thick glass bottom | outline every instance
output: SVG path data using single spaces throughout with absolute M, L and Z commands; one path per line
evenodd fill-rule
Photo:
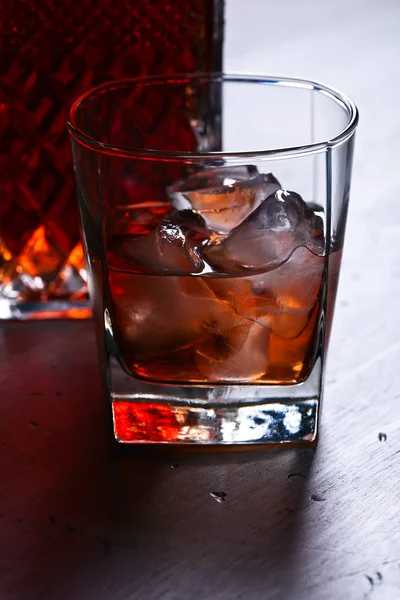
M 183 445 L 248 444 L 314 444 L 317 438 L 318 416 L 320 404 L 321 378 L 321 360 L 318 359 L 309 378 L 304 383 L 288 386 L 246 385 L 214 386 L 177 386 L 154 384 L 137 380 L 125 374 L 114 358 L 110 360 L 109 381 L 115 439 L 119 442 L 147 444 L 162 443 Z

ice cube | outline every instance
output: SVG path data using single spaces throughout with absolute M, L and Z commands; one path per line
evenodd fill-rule
M 316 254 L 322 254 L 324 250 L 323 227 L 321 218 L 317 217 L 297 193 L 278 189 L 271 194 L 239 225 L 233 229 L 227 238 L 213 243 L 204 251 L 206 262 L 219 271 L 230 274 L 237 274 L 252 271 L 265 271 L 274 269 L 288 260 L 295 249 L 303 245 Z
M 135 360 L 142 361 L 156 359 L 201 342 L 226 331 L 235 330 L 238 334 L 240 326 L 246 323 L 226 302 L 220 300 L 202 278 L 190 276 L 186 277 L 139 275 L 110 271 L 110 287 L 112 291 L 113 313 L 113 327 L 118 343 L 122 344 L 123 351 Z
M 253 290 L 253 278 L 249 277 L 230 278 L 220 277 L 205 278 L 206 284 L 211 288 L 215 296 L 230 306 L 233 311 L 251 323 L 256 319 L 256 305 Z
M 216 233 L 225 234 L 240 223 L 266 198 L 273 192 L 281 187 L 279 183 L 272 174 L 259 174 L 256 166 L 223 167 L 207 170 L 193 175 L 168 187 L 167 191 L 173 206 L 179 210 L 189 208 L 194 210 L 203 216 L 209 228 Z
M 199 215 L 190 210 L 184 210 L 177 212 L 172 212 L 160 222 L 154 230 L 147 234 L 129 239 L 118 246 L 116 252 L 128 263 L 141 267 L 148 273 L 170 273 L 179 274 L 198 273 L 203 270 L 204 265 L 197 248 L 208 239 L 209 234 L 204 219 Z
M 324 256 L 317 256 L 304 247 L 298 247 L 287 261 L 277 269 L 250 278 L 253 283 L 252 294 L 249 294 L 247 301 L 249 305 L 253 306 L 256 321 L 262 324 L 281 337 L 287 339 L 297 338 L 307 326 L 315 307 L 320 299 L 325 260 Z
M 269 329 L 262 323 L 257 322 L 257 312 L 252 296 L 253 283 L 251 278 L 227 278 L 213 277 L 202 280 L 210 288 L 218 299 L 236 315 L 234 325 L 229 328 L 225 327 L 214 328 L 210 329 L 211 335 L 204 339 L 200 344 L 196 344 L 196 365 L 200 372 L 210 381 L 250 382 L 261 377 L 267 369 L 268 363 L 268 349 L 270 333 Z
M 236 327 L 226 331 L 222 334 L 210 336 L 201 344 L 196 347 L 196 365 L 200 372 L 211 382 L 249 382 L 254 381 L 263 376 L 267 369 L 268 361 L 269 330 L 257 323 L 247 321 Z

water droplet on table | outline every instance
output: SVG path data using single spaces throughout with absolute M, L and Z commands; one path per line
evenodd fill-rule
M 325 498 L 318 494 L 311 494 L 310 499 L 313 501 L 317 502 L 321 502 L 325 501 Z
M 291 481 L 295 481 L 299 479 L 303 479 L 307 476 L 306 475 L 300 472 L 294 472 L 296 473 L 291 473 L 288 475 L 288 479 Z
M 224 492 L 211 492 L 210 494 L 216 501 L 221 503 L 225 501 L 227 494 Z

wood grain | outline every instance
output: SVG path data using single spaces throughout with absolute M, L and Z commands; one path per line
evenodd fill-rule
M 0 330 L 0 536 L 0 599 L 5 600 L 198 600 L 308 600 L 396 600 L 400 587 L 400 435 L 400 330 L 399 191 L 400 90 L 398 76 L 400 5 L 394 1 L 327 2 L 317 8 L 313 1 L 247 2 L 227 0 L 227 70 L 280 73 L 319 78 L 349 93 L 360 106 L 361 122 L 356 145 L 356 158 L 345 255 L 331 347 L 319 449 L 192 455 L 120 449 L 110 441 L 96 362 L 92 324 L 88 322 L 9 323 Z M 219 503 L 211 493 L 226 492 L 225 500 Z
M 3 368 L 1 375 L 1 490 L 1 598 L 32 600 L 38 598 L 126 599 L 237 598 L 364 598 L 373 592 L 376 598 L 395 598 L 400 583 L 399 522 L 399 470 L 398 414 L 389 413 L 397 391 L 390 381 L 396 362 L 393 352 L 378 358 L 363 375 L 330 385 L 324 409 L 321 441 L 315 454 L 311 449 L 249 453 L 189 454 L 122 449 L 109 441 L 102 394 L 99 388 L 91 322 L 9 323 L 3 332 L 1 347 Z M 376 399 L 376 380 L 387 382 L 380 399 Z M 217 502 L 210 494 L 225 491 L 225 501 Z M 379 432 L 387 433 L 386 441 L 379 441 Z

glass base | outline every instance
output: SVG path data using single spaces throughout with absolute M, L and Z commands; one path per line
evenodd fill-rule
M 60 300 L 45 302 L 13 302 L 7 299 L 0 299 L 0 320 L 4 319 L 27 320 L 58 319 L 86 319 L 92 317 L 92 311 L 88 300 L 78 301 L 70 301 Z
M 109 373 L 109 383 L 115 439 L 121 443 L 163 443 L 183 445 L 256 444 L 316 444 L 320 402 L 321 360 L 317 361 L 308 380 L 300 384 L 291 386 L 239 385 L 209 387 L 205 386 L 177 386 L 154 384 L 133 379 L 124 372 L 115 360 L 111 359 Z

